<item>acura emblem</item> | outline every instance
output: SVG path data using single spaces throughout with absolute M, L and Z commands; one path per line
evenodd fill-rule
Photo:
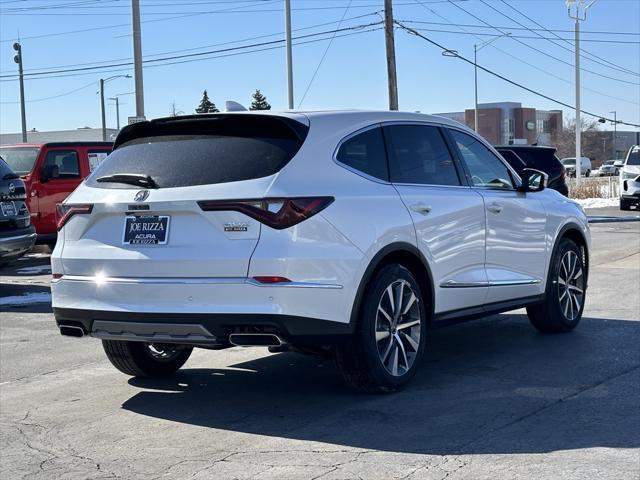
M 137 192 L 134 198 L 134 201 L 139 202 L 141 202 L 147 199 L 149 195 L 149 191 L 147 190 L 141 190 Z
M 15 192 L 15 185 L 13 183 L 9 183 L 8 188 L 9 193 L 12 194 Z

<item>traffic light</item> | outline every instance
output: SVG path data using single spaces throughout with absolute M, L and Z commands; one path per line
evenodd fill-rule
M 14 57 L 14 62 L 18 64 L 21 64 L 21 47 L 20 43 L 16 42 L 13 45 L 13 49 L 17 52 L 15 56 Z

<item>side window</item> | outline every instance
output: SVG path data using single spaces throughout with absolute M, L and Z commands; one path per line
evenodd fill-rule
M 437 185 L 461 185 L 453 159 L 441 134 L 437 127 L 421 125 L 393 125 L 384 127 L 385 137 L 388 143 L 390 176 L 392 182 Z
M 504 150 L 500 149 L 498 151 L 501 155 L 514 170 L 519 173 L 527 166 L 525 162 L 521 159 L 520 155 L 515 153 L 511 150 Z
M 342 163 L 354 169 L 362 172 L 373 177 L 388 181 L 388 176 L 385 147 L 381 129 L 379 128 L 373 128 L 355 136 L 344 142 L 340 147 L 337 154 L 337 160 Z
M 514 187 L 509 170 L 491 151 L 480 142 L 470 135 L 452 129 L 450 131 L 455 142 L 469 171 L 471 176 L 470 180 L 473 186 L 500 189 L 513 189 Z
M 78 155 L 76 151 L 72 150 L 52 150 L 47 153 L 43 166 L 51 179 L 69 179 L 80 178 Z

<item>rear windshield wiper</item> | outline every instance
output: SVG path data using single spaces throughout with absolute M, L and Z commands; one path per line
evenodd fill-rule
M 100 183 L 116 183 L 129 184 L 146 188 L 158 188 L 156 183 L 149 175 L 137 174 L 124 173 L 120 174 L 115 174 L 99 177 L 95 180 Z
M 16 173 L 10 172 L 11 173 L 6 173 L 2 178 L 2 180 L 6 180 L 15 179 L 19 178 L 19 177 Z

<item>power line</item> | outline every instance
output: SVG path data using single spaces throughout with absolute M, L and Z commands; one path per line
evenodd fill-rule
M 275 44 L 284 42 L 284 38 L 270 41 L 241 46 L 209 51 L 169 56 L 153 59 L 142 60 L 144 64 L 150 64 L 163 61 L 180 59 L 192 57 L 196 57 L 257 47 Z M 131 66 L 134 62 L 124 62 L 107 65 L 82 67 L 38 72 L 24 73 L 24 77 L 37 77 L 53 75 L 64 73 L 70 73 L 99 70 L 109 68 Z M 380 25 L 383 22 L 375 22 L 320 32 L 294 37 L 294 39 L 301 39 L 359 29 Z M 9 75 L 0 75 L 0 79 L 15 79 L 16 73 Z
M 489 46 L 494 49 L 522 64 L 526 65 L 547 75 L 568 84 L 573 84 L 573 82 L 531 63 L 526 61 L 521 58 L 506 51 L 491 43 Z M 583 89 L 604 97 L 611 98 L 620 101 L 629 102 L 629 100 L 598 91 L 585 86 L 582 86 Z M 449 22 L 449 19 L 438 13 L 420 2 L 420 0 L 413 0 L 417 3 L 437 17 L 453 25 L 453 23 Z M 479 34 L 467 30 L 461 27 L 457 27 L 463 32 L 471 35 L 480 40 L 482 40 Z M 450 32 L 454 34 L 458 32 Z M 630 102 L 636 104 L 638 102 Z
M 639 74 L 594 55 L 583 49 L 583 54 L 598 58 L 601 60 L 595 60 L 592 58 L 586 58 L 588 60 L 611 69 L 636 76 L 640 76 Z M 560 44 L 556 41 L 543 36 L 536 31 L 528 30 L 537 35 L 537 36 L 546 40 L 550 43 L 572 53 L 574 53 L 572 49 Z M 484 4 L 501 15 L 519 25 L 526 28 L 526 26 L 492 6 L 483 0 L 479 0 Z M 635 43 L 640 44 L 640 42 L 621 42 L 610 40 L 600 40 L 584 39 L 583 37 L 582 41 L 609 43 Z M 542 26 L 532 19 L 513 7 L 503 0 L 499 0 L 504 4 L 536 24 L 537 26 Z M 571 45 L 573 45 L 571 41 L 560 37 L 559 35 L 549 32 L 557 38 Z
M 575 107 L 562 101 L 549 96 L 533 89 L 508 78 L 476 63 L 457 53 L 455 57 L 471 65 L 475 65 L 480 69 L 504 81 L 552 102 L 571 109 L 575 109 Z M 398 26 L 409 33 L 414 35 L 438 47 L 444 52 L 452 52 L 452 50 L 427 37 L 398 21 L 394 21 Z M 596 118 L 603 118 L 604 120 L 613 122 L 614 120 L 603 115 L 600 115 L 581 109 L 580 112 Z M 640 127 L 640 124 L 635 124 L 618 120 L 616 120 L 616 123 L 635 127 Z
M 47 97 L 36 99 L 26 101 L 25 103 L 34 103 L 64 97 L 85 89 L 91 86 L 96 84 L 95 80 L 87 84 L 72 90 L 59 94 Z M 0 103 L 1 104 L 19 104 L 19 101 L 4 101 Z
M 552 55 L 528 44 L 514 37 L 513 40 L 524 46 L 541 54 L 573 68 L 573 64 Z M 451 0 L 448 0 L 450 4 L 461 10 L 481 22 L 496 30 L 506 36 L 506 32 L 490 24 L 484 20 L 470 12 Z M 618 82 L 636 86 L 638 83 L 625 80 L 610 76 L 584 68 L 580 68 L 580 70 L 586 72 Z

